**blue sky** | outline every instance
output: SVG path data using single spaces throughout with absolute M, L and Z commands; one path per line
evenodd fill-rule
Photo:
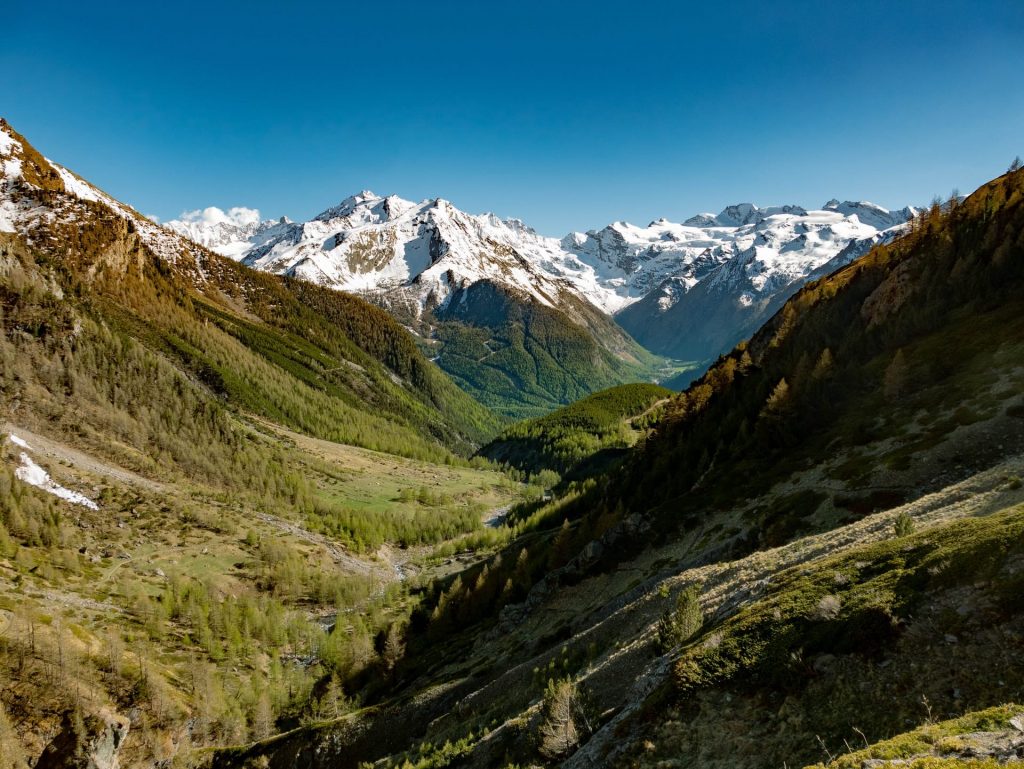
M 547 235 L 597 227 L 619 218 L 643 224 L 662 215 L 675 220 L 737 202 L 818 206 L 830 197 L 868 199 L 891 207 L 920 203 L 956 187 L 965 192 L 1001 172 L 1024 147 L 1024 4 L 1021 0 L 805 2 L 533 2 L 349 2 L 278 4 L 255 2 L 95 3 L 7 0 L 0 14 L 0 112 L 42 151 L 142 211 L 165 219 L 207 205 L 258 207 L 264 215 L 306 218 L 363 188 L 409 198 L 446 197 L 465 210 L 520 217 Z

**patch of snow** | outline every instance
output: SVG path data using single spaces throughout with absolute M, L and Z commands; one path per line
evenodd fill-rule
M 21 177 L 22 173 L 22 162 L 19 158 L 13 157 L 5 158 L 1 164 L 0 162 L 0 167 L 2 167 L 3 175 L 6 179 L 16 179 Z
M 101 202 L 111 205 L 114 201 L 91 185 L 81 180 L 68 170 L 57 164 L 47 160 L 60 175 L 67 192 L 80 199 L 95 202 Z
M 54 482 L 47 472 L 30 458 L 26 452 L 20 454 L 21 465 L 15 469 L 15 476 L 20 480 L 71 503 L 83 506 L 93 510 L 98 510 L 99 506 L 93 501 L 84 495 L 66 488 Z
M 33 450 L 29 444 L 25 440 L 14 434 L 10 434 L 8 437 L 11 442 L 20 447 L 29 450 Z
M 17 218 L 17 208 L 13 203 L 7 200 L 0 199 L 0 232 L 5 232 L 12 233 L 17 232 L 16 222 Z
M 15 153 L 21 150 L 21 144 L 11 135 L 0 127 L 0 232 L 18 232 L 17 225 L 20 213 L 19 208 L 7 194 L 9 187 L 15 180 L 20 178 L 22 173 L 22 163 Z
M 11 134 L 7 133 L 4 129 L 0 128 L 0 155 L 7 156 L 13 155 L 16 149 L 20 149 L 21 145 Z

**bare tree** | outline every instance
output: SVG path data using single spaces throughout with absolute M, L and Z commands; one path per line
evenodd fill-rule
M 251 721 L 251 734 L 256 740 L 263 739 L 271 735 L 274 725 L 274 719 L 272 705 L 269 695 L 266 691 L 261 691 L 256 700 L 253 706 Z
M 385 640 L 382 658 L 385 668 L 388 673 L 392 672 L 405 653 L 405 646 L 402 629 L 397 622 L 391 624 L 388 629 Z

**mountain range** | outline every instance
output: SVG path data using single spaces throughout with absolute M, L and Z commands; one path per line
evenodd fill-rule
M 754 330 L 807 280 L 841 267 L 876 244 L 893 238 L 918 211 L 909 207 L 893 212 L 870 203 L 831 200 L 815 211 L 792 205 L 764 208 L 749 204 L 730 205 L 717 215 L 699 214 L 677 224 L 662 218 L 642 227 L 619 221 L 600 230 L 571 233 L 560 239 L 542 236 L 519 220 L 467 214 L 441 198 L 414 203 L 395 196 L 381 197 L 365 190 L 301 224 L 284 219 L 235 221 L 221 214 L 167 222 L 165 226 L 250 266 L 354 292 L 390 309 L 406 322 L 430 335 L 431 320 L 460 314 L 457 307 L 471 289 L 485 283 L 537 305 L 566 312 L 570 321 L 583 328 L 593 328 L 595 311 L 610 316 L 639 343 L 656 354 L 706 363 Z M 617 355 L 627 347 L 620 335 L 595 335 L 596 340 Z

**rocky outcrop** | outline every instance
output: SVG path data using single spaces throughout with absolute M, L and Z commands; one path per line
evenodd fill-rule
M 35 765 L 35 769 L 120 769 L 119 751 L 128 734 L 130 726 L 128 718 L 115 714 L 101 714 L 82 716 L 69 712 L 64 714 L 59 732 L 46 747 Z

